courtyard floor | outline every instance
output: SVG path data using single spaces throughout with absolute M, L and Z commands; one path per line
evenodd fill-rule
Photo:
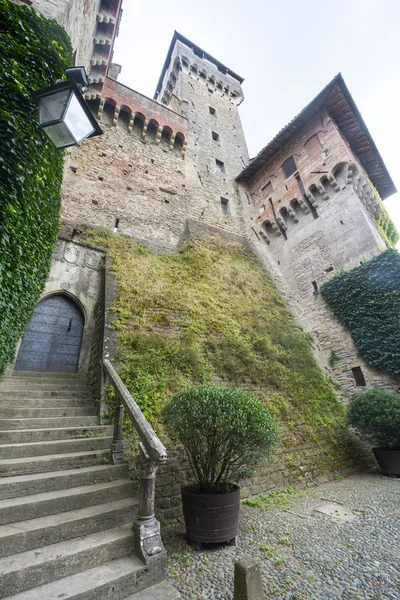
M 163 535 L 168 555 L 168 579 L 180 592 L 183 599 L 233 600 L 233 570 L 235 560 L 245 556 L 255 557 L 259 561 L 267 598 L 279 600 L 329 600 L 333 599 L 400 600 L 400 479 L 387 478 L 376 472 L 356 475 L 301 491 L 291 490 L 275 495 L 266 496 L 256 502 L 256 506 L 241 505 L 240 535 L 237 546 L 231 547 L 224 545 L 212 546 L 200 551 L 192 550 L 185 540 L 183 524 L 163 528 Z

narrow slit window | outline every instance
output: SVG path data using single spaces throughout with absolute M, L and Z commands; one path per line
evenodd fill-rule
M 218 172 L 224 173 L 225 171 L 225 167 L 223 162 L 217 159 L 216 160 L 216 168 Z
M 219 134 L 213 131 L 211 132 L 212 134 L 212 139 L 215 141 L 219 141 Z
M 229 200 L 223 197 L 221 197 L 221 210 L 224 215 L 229 215 Z
M 209 111 L 211 115 L 216 115 L 216 111 L 215 108 L 214 108 L 210 106 L 209 107 Z
M 120 220 L 117 218 L 115 221 L 114 229 L 113 229 L 115 233 L 118 232 L 119 224 Z
M 362 371 L 361 367 L 357 366 L 357 367 L 352 368 L 352 370 L 355 381 L 357 387 L 365 387 L 366 385 L 365 379 Z
M 285 180 L 287 179 L 297 171 L 296 163 L 295 162 L 293 156 L 292 156 L 285 161 L 282 166 L 282 170 L 284 175 Z
M 318 291 L 318 286 L 316 282 L 317 281 L 312 281 L 313 291 L 313 295 L 316 296 L 317 296 L 319 292 Z

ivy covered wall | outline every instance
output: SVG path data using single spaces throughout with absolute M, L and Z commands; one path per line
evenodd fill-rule
M 348 272 L 342 273 L 330 280 L 321 287 L 320 291 L 324 299 L 343 325 L 348 328 L 359 353 L 368 365 L 396 377 L 400 377 L 400 255 L 396 250 L 391 249 L 363 264 L 359 267 Z
M 49 271 L 51 255 L 59 227 L 60 195 L 63 167 L 63 152 L 55 150 L 32 116 L 35 105 L 30 96 L 34 90 L 54 84 L 56 80 L 64 77 L 64 69 L 72 65 L 72 49 L 66 32 L 54 21 L 47 20 L 27 7 L 13 4 L 7 0 L 0 0 L 0 241 L 0 375 L 14 355 L 16 343 L 21 336 L 41 293 Z

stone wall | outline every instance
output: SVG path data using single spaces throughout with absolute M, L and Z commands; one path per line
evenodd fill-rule
M 316 342 L 319 361 L 341 386 L 341 393 L 345 399 L 361 389 L 356 384 L 352 368 L 361 367 L 367 387 L 380 386 L 395 390 L 399 383 L 383 373 L 368 368 L 358 355 L 349 333 L 329 310 L 318 292 L 318 287 L 342 269 L 350 270 L 381 252 L 386 246 L 372 219 L 382 209 L 363 171 L 327 113 L 320 113 L 304 128 L 253 178 L 248 188 L 242 187 L 243 200 L 250 194 L 251 202 L 243 204 L 248 217 L 248 234 L 254 250 L 264 267 L 274 278 L 276 284 L 305 329 L 311 332 Z M 302 196 L 295 174 L 285 180 L 281 165 L 293 155 L 307 197 Z
M 59 24 L 65 28 L 70 38 L 73 49 L 76 53 L 76 65 L 83 65 L 88 69 L 93 51 L 93 36 L 96 29 L 97 15 L 99 11 L 101 0 L 14 0 L 14 2 L 31 6 L 37 12 L 49 19 L 55 19 Z

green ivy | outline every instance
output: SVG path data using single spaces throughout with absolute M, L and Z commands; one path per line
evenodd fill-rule
M 16 5 L 8 0 L 0 0 L 0 137 L 1 141 L 0 162 L 0 375 L 13 357 L 17 341 L 21 336 L 43 289 L 48 274 L 52 252 L 59 228 L 60 196 L 63 168 L 63 153 L 53 147 L 39 127 L 36 118 L 31 117 L 36 108 L 31 96 L 34 90 L 51 85 L 64 76 L 64 69 L 72 64 L 72 48 L 66 32 L 54 21 L 47 20 L 28 7 Z
M 368 365 L 397 377 L 400 377 L 400 254 L 392 248 L 355 269 L 338 275 L 323 285 L 320 290 L 323 297 L 342 324 L 349 329 L 355 344 L 360 354 Z

